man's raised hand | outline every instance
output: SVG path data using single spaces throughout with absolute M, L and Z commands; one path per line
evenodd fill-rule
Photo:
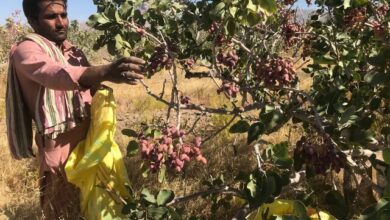
M 145 78 L 144 77 L 144 67 L 145 61 L 139 58 L 135 57 L 124 57 L 117 60 L 110 64 L 109 65 L 106 73 L 105 74 L 105 78 L 104 80 L 110 81 L 116 83 L 128 83 L 133 85 L 137 84 L 137 80 Z

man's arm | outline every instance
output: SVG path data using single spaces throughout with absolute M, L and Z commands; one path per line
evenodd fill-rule
M 86 87 L 92 87 L 97 85 L 104 81 L 110 81 L 116 83 L 123 83 L 136 84 L 138 79 L 143 79 L 143 75 L 141 74 L 143 71 L 143 66 L 145 63 L 143 60 L 136 57 L 130 57 L 126 58 L 122 58 L 115 61 L 109 64 L 105 65 L 97 66 L 93 66 L 89 67 L 83 72 L 78 81 L 81 86 Z
M 60 90 L 74 90 L 92 87 L 99 84 L 104 81 L 109 81 L 117 83 L 126 83 L 135 84 L 137 79 L 143 79 L 142 70 L 143 60 L 133 57 L 127 58 L 123 58 L 106 65 L 96 66 L 91 67 L 73 66 L 69 65 L 65 67 L 59 63 L 54 61 L 48 56 L 45 53 L 39 45 L 31 41 L 24 41 L 18 45 L 12 56 L 12 60 L 18 73 L 41 85 L 51 89 Z

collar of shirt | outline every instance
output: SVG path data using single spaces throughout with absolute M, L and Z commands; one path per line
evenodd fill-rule
M 66 52 L 68 52 L 76 47 L 67 40 L 64 41 L 61 45 L 57 45 L 55 42 L 51 41 L 45 37 L 41 35 L 43 37 L 48 41 L 52 43 L 54 45 L 58 47 L 59 47 L 59 48 L 63 54 Z
M 73 44 L 72 44 L 67 40 L 66 40 L 62 43 L 61 48 L 61 49 L 63 52 L 67 52 L 73 49 L 74 48 L 75 48 Z

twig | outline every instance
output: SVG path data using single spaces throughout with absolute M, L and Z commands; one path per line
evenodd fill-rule
M 163 39 L 163 44 L 167 47 L 168 47 L 167 41 L 165 40 L 164 36 L 161 31 L 162 30 L 158 29 L 158 32 L 161 37 L 162 41 Z M 166 49 L 168 50 L 168 54 L 169 52 L 168 48 L 166 48 Z
M 180 129 L 181 123 L 181 117 L 180 104 L 180 100 L 177 87 L 177 82 L 178 84 L 177 77 L 178 79 L 177 73 L 176 64 L 174 60 L 173 61 L 173 72 L 174 82 L 173 86 L 174 90 L 174 94 L 173 94 L 176 98 L 176 103 L 177 121 L 177 129 Z
M 149 32 L 144 29 L 144 31 L 145 35 L 152 39 L 153 40 L 160 45 L 164 45 L 164 43 L 159 40 L 159 39 Z M 137 26 L 135 23 L 127 22 L 123 23 L 125 24 L 125 26 L 132 28 L 136 30 L 141 27 Z
M 306 60 L 306 61 L 302 63 L 299 67 L 296 68 L 296 70 L 299 70 L 300 69 L 308 63 L 310 62 L 310 60 Z
M 239 115 L 235 114 L 237 115 L 234 115 L 230 121 L 225 125 L 219 129 L 213 134 L 206 138 L 203 142 L 204 143 L 208 142 L 210 140 L 226 129 L 226 128 L 232 124 L 237 117 Z
M 232 40 L 232 42 L 238 45 L 248 53 L 251 55 L 253 55 L 253 52 L 243 44 L 244 43 L 234 38 L 230 39 Z
M 167 81 L 168 80 L 164 79 L 162 90 L 162 92 L 160 94 L 160 98 L 164 98 L 163 97 L 165 93 L 165 90 Z
M 235 115 L 238 113 L 238 109 L 228 110 L 225 108 L 212 108 L 194 104 L 188 104 L 186 105 L 180 105 L 180 108 L 184 110 L 188 110 L 197 111 L 205 113 L 217 114 L 224 115 Z M 139 80 L 144 87 L 148 95 L 152 97 L 156 100 L 164 104 L 173 108 L 175 107 L 174 103 L 172 103 L 153 93 L 143 80 Z M 252 104 L 244 107 L 240 113 L 243 113 L 252 111 L 264 107 L 264 103 L 254 103 Z
M 188 132 L 190 133 L 194 131 L 196 126 L 199 121 L 200 121 L 201 117 L 198 117 L 195 121 L 192 126 L 189 130 Z
M 222 186 L 224 187 L 214 189 L 206 190 L 208 191 L 197 192 L 193 194 L 187 196 L 177 197 L 167 204 L 167 206 L 174 206 L 179 204 L 180 203 L 186 202 L 196 198 L 198 197 L 205 196 L 218 193 L 225 194 L 233 194 L 233 195 L 241 198 L 245 198 L 245 197 L 242 193 L 242 192 L 237 189 L 227 186 Z
M 257 162 L 258 168 L 261 173 L 265 173 L 263 169 L 262 168 L 262 162 L 260 148 L 259 150 L 260 144 L 258 143 L 254 145 L 255 153 Z

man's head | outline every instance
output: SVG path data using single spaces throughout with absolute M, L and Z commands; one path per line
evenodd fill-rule
M 35 32 L 60 45 L 67 37 L 67 33 L 69 22 L 67 15 L 67 0 L 23 0 L 23 9 L 24 13 Z

